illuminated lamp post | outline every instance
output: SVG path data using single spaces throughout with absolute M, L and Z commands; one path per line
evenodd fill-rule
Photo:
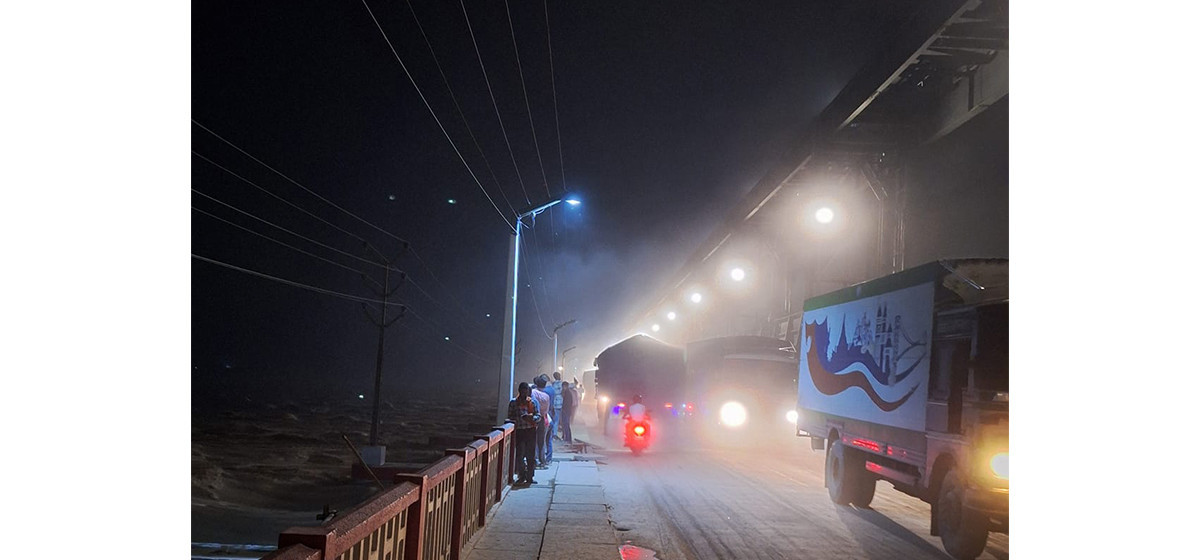
M 515 380 L 516 326 L 519 277 L 519 255 L 521 231 L 525 226 L 523 220 L 528 217 L 533 217 L 562 202 L 566 202 L 569 206 L 578 206 L 581 202 L 575 197 L 555 198 L 549 202 L 520 213 L 515 220 L 514 235 L 510 242 L 510 262 L 508 282 L 510 301 L 506 308 L 505 329 L 502 353 L 502 363 L 498 378 L 497 425 L 502 424 L 507 415 L 508 402 L 513 398 L 513 388 Z

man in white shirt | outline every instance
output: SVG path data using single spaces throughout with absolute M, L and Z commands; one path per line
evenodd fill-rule
M 646 407 L 642 402 L 643 398 L 641 395 L 637 395 L 634 399 L 633 403 L 627 407 L 625 418 L 636 422 L 644 420 L 647 415 L 647 411 Z

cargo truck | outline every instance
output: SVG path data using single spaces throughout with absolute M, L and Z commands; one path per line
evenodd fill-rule
M 697 418 L 705 425 L 717 426 L 733 438 L 742 440 L 756 435 L 786 438 L 794 431 L 796 416 L 794 391 L 797 381 L 797 365 L 795 349 L 787 341 L 763 336 L 728 336 L 692 342 L 686 346 L 686 397 L 681 410 L 677 404 L 673 413 Z
M 989 531 L 1007 532 L 1009 492 L 1008 455 L 1008 276 L 1006 259 L 955 259 L 934 262 L 806 300 L 798 349 L 797 436 L 810 438 L 813 450 L 825 450 L 825 484 L 834 503 L 869 506 L 879 479 L 931 505 L 931 535 L 940 536 L 946 551 L 955 558 L 974 559 L 983 551 Z
M 602 351 L 594 361 L 598 419 L 607 433 L 607 416 L 618 415 L 622 412 L 616 409 L 630 403 L 635 396 L 642 395 L 646 406 L 654 411 L 681 394 L 685 376 L 684 349 L 670 345 L 646 335 L 640 334 L 626 339 Z

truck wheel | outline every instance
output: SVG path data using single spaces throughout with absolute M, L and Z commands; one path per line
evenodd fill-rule
M 986 519 L 977 513 L 969 510 L 965 507 L 966 485 L 958 468 L 951 468 L 944 476 L 937 497 L 937 522 L 944 549 L 952 556 L 960 560 L 973 560 L 981 554 L 986 544 L 988 533 Z
M 825 466 L 825 477 L 831 500 L 835 503 L 841 505 L 853 504 L 860 507 L 869 507 L 875 492 L 875 480 L 867 474 L 863 457 L 855 451 L 846 449 L 840 440 L 834 440 L 828 448 Z

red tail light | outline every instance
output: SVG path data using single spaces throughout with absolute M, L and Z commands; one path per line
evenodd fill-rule
M 619 408 L 624 408 L 626 405 L 627 404 L 623 402 L 619 402 L 617 406 Z
M 646 431 L 645 427 L 641 425 L 638 425 L 633 428 L 633 432 L 637 435 L 640 436 L 644 435 L 645 431 Z

